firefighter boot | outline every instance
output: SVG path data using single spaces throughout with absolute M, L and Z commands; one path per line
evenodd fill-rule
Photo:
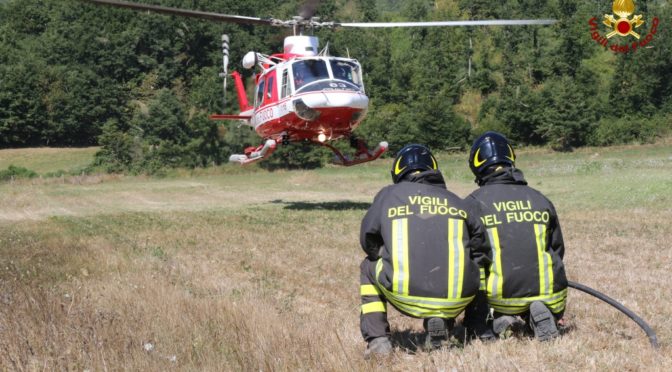
M 524 321 L 520 317 L 507 315 L 501 315 L 493 320 L 492 327 L 494 333 L 501 339 L 505 339 L 510 337 L 520 328 L 524 325 Z
M 555 320 L 553 315 L 546 305 L 539 301 L 535 301 L 530 306 L 530 325 L 534 333 L 536 339 L 540 341 L 546 341 L 557 337 L 559 334 Z
M 390 354 L 392 350 L 392 345 L 388 337 L 378 337 L 369 341 L 368 346 L 364 354 L 364 358 L 368 359 L 375 355 L 384 356 Z
M 430 318 L 424 320 L 424 325 L 427 332 L 427 346 L 431 349 L 437 349 L 442 346 L 442 342 L 447 340 L 449 333 L 448 324 L 447 320 L 440 318 Z

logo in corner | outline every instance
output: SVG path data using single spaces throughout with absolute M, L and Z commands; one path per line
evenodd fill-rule
M 612 7 L 613 14 L 605 14 L 602 20 L 602 24 L 607 27 L 608 32 L 605 34 L 600 30 L 601 26 L 598 17 L 592 17 L 588 22 L 592 39 L 598 44 L 616 53 L 625 53 L 634 52 L 641 48 L 652 48 L 650 44 L 653 40 L 657 32 L 660 21 L 658 17 L 653 17 L 651 22 L 646 22 L 643 18 L 642 14 L 634 15 L 635 11 L 635 4 L 633 0 L 613 0 Z M 647 26 L 641 27 L 646 23 Z M 631 35 L 634 39 L 630 40 Z M 620 36 L 615 39 L 614 36 Z
M 609 39 L 615 35 L 626 36 L 634 36 L 636 39 L 640 39 L 640 35 L 633 30 L 639 27 L 645 23 L 642 19 L 642 15 L 636 15 L 631 19 L 627 18 L 634 13 L 635 7 L 633 0 L 616 0 L 613 2 L 612 11 L 618 16 L 618 20 L 611 14 L 605 14 L 603 23 L 613 30 L 605 36 Z

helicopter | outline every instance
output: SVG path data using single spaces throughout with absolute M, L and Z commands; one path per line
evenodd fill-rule
M 344 28 L 435 27 L 474 26 L 550 25 L 557 21 L 550 19 L 488 20 L 435 21 L 425 22 L 374 22 L 354 23 L 320 22 L 319 18 L 313 16 L 316 8 L 315 2 L 305 4 L 299 15 L 290 20 L 284 20 L 233 15 L 113 0 L 85 0 L 91 3 L 158 13 L 198 18 L 222 22 L 292 28 L 294 34 L 285 38 L 282 52 L 268 55 L 252 51 L 243 56 L 242 66 L 247 69 L 259 68 L 254 77 L 255 88 L 252 103 L 248 99 L 242 76 L 238 71 L 229 72 L 229 37 L 222 34 L 223 70 L 220 75 L 224 80 L 224 102 L 226 103 L 226 87 L 228 75 L 233 78 L 239 107 L 238 115 L 222 114 L 210 114 L 211 120 L 235 120 L 252 127 L 263 140 L 262 144 L 256 147 L 247 147 L 242 154 L 230 155 L 229 162 L 243 165 L 253 163 L 269 157 L 279 145 L 287 145 L 293 142 L 308 142 L 329 148 L 335 155 L 333 164 L 348 166 L 376 160 L 388 149 L 388 143 L 384 141 L 371 150 L 364 140 L 355 137 L 352 132 L 358 127 L 367 114 L 369 99 L 365 91 L 361 64 L 355 58 L 330 56 L 327 46 L 319 51 L 319 41 L 316 36 L 304 35 L 305 30 Z M 329 142 L 340 139 L 348 139 L 355 152 L 352 156 L 345 155 Z

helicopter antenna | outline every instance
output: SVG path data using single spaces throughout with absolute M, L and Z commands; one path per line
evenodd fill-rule
M 327 42 L 325 46 L 319 54 L 321 56 L 329 56 L 329 42 Z
M 223 109 L 227 108 L 226 107 L 226 94 L 228 70 L 229 56 L 229 39 L 228 35 L 224 34 L 222 36 L 222 41 L 223 63 L 223 72 L 219 74 L 223 79 L 223 105 L 224 103 Z

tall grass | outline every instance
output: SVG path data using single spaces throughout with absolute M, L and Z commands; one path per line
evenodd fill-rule
M 312 172 L 245 172 L 234 174 L 212 171 L 173 175 L 165 179 L 138 177 L 100 178 L 78 182 L 42 183 L 29 180 L 0 185 L 0 370 L 205 370 L 209 371 L 270 370 L 476 370 L 671 370 L 672 312 L 669 308 L 672 282 L 668 280 L 672 251 L 668 245 L 672 230 L 672 150 L 665 146 L 587 150 L 571 154 L 553 154 L 538 150 L 520 151 L 520 165 L 532 185 L 550 196 L 559 211 L 567 246 L 566 262 L 569 278 L 607 293 L 646 319 L 657 332 L 662 351 L 654 353 L 640 329 L 623 314 L 586 295 L 571 291 L 567 316 L 572 329 L 559 340 L 542 344 L 522 338 L 487 344 L 480 343 L 428 353 L 418 349 L 397 349 L 389 359 L 366 361 L 361 357 L 365 346 L 359 333 L 358 265 L 364 254 L 358 246 L 359 222 L 377 190 L 389 182 L 389 159 L 351 168 L 330 167 Z M 450 188 L 464 197 L 474 188 L 464 155 L 438 154 Z M 422 322 L 389 311 L 394 339 L 407 346 L 422 336 Z

